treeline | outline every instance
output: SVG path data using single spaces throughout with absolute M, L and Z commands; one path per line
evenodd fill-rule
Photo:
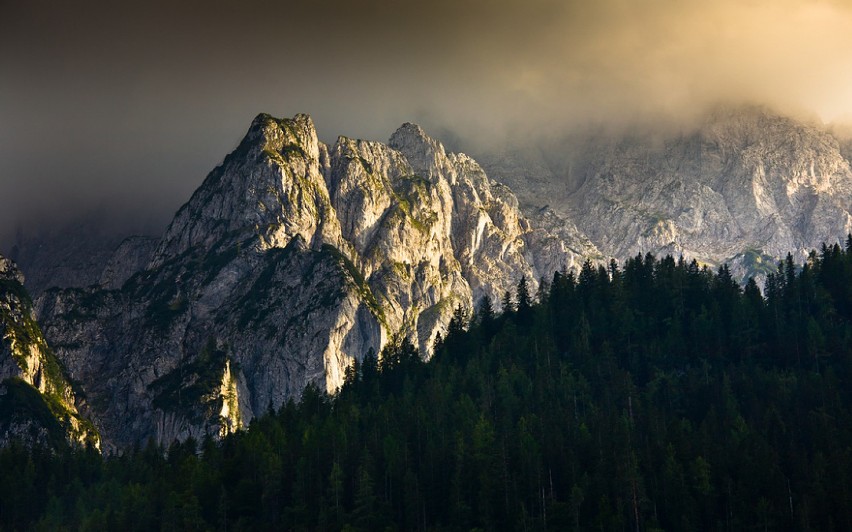
M 437 530 L 852 530 L 852 237 L 845 246 L 824 247 L 799 268 L 789 256 L 767 280 L 763 295 L 752 280 L 742 289 L 725 266 L 714 272 L 693 263 L 638 255 L 621 268 L 584 266 L 578 276 L 561 271 L 532 294 L 525 279 L 500 302 L 482 301 L 472 318 L 459 308 L 430 362 L 424 364 L 411 344 L 403 340 L 349 370 L 343 389 L 332 398 L 310 386 L 299 403 L 290 402 L 221 442 L 192 440 L 163 449 L 151 446 L 105 460 L 92 450 L 49 451 L 11 447 L 0 452 L 0 520 L 5 528 L 150 530 L 154 529 Z

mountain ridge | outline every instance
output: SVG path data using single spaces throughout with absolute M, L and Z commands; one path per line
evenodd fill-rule
M 719 113 L 695 132 L 668 139 L 625 138 L 587 153 L 587 165 L 574 168 L 584 179 L 559 195 L 560 182 L 542 173 L 535 178 L 547 195 L 541 206 L 528 203 L 533 191 L 521 188 L 523 204 L 509 187 L 491 179 L 476 160 L 462 153 L 453 153 L 415 124 L 403 123 L 385 143 L 340 137 L 331 145 L 320 141 L 308 114 L 285 119 L 259 114 L 236 149 L 217 166 L 179 210 L 160 238 L 125 238 L 102 268 L 99 286 L 45 290 L 32 305 L 50 347 L 88 397 L 84 410 L 103 436 L 107 451 L 150 440 L 166 445 L 174 439 L 229 434 L 268 409 L 298 396 L 309 382 L 331 393 L 341 385 L 349 365 L 406 338 L 427 358 L 439 334 L 444 334 L 457 307 L 468 313 L 484 296 L 498 302 L 525 276 L 531 290 L 556 271 L 578 270 L 585 260 L 602 263 L 646 253 L 682 255 L 712 266 L 730 262 L 734 277 L 766 276 L 788 248 L 803 263 L 810 249 L 851 232 L 852 174 L 837 139 L 825 130 L 762 110 Z
M 109 446 L 121 447 L 152 438 L 161 444 L 191 436 L 222 435 L 235 430 L 269 407 L 299 396 L 307 382 L 333 392 L 342 382 L 347 367 L 370 352 L 377 353 L 394 338 L 408 337 L 427 357 L 438 334 L 445 330 L 456 307 L 470 308 L 483 295 L 497 300 L 524 275 L 534 288 L 539 277 L 559 268 L 577 268 L 584 257 L 572 250 L 590 248 L 588 241 L 566 242 L 572 232 L 553 233 L 532 223 L 518 211 L 518 202 L 509 189 L 489 180 L 478 164 L 465 154 L 447 153 L 442 144 L 411 123 L 399 127 L 388 144 L 339 137 L 332 147 L 319 141 L 311 118 L 304 114 L 281 120 L 262 113 L 256 117 L 241 143 L 208 177 L 178 212 L 155 247 L 150 240 L 127 240 L 104 287 L 47 290 L 37 301 L 38 315 L 55 350 L 91 398 L 90 412 Z M 151 258 L 138 272 L 129 272 L 147 256 Z

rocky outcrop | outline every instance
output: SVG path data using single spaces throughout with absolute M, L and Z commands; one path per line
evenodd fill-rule
M 16 438 L 29 442 L 47 443 L 58 433 L 74 443 L 99 445 L 99 438 L 91 423 L 81 418 L 77 409 L 77 399 L 61 365 L 48 345 L 35 318 L 31 300 L 23 285 L 24 277 L 12 261 L 0 256 L 0 384 L 0 442 L 4 443 Z
M 209 176 L 177 214 L 159 242 L 127 241 L 118 248 L 103 275 L 101 288 L 49 290 L 39 299 L 38 308 L 47 335 L 73 378 L 80 382 L 89 399 L 88 413 L 110 446 L 124 446 L 151 438 L 166 445 L 176 438 L 214 436 L 232 432 L 269 408 L 299 395 L 308 382 L 333 392 L 342 383 L 347 365 L 371 352 L 378 353 L 391 338 L 409 337 L 428 357 L 437 333 L 444 330 L 458 304 L 469 309 L 484 294 L 497 299 L 526 275 L 533 287 L 540 276 L 550 276 L 554 270 L 574 267 L 584 256 L 601 254 L 572 227 L 553 222 L 559 216 L 549 211 L 538 216 L 548 223 L 538 227 L 519 212 L 517 200 L 509 189 L 489 179 L 478 164 L 466 155 L 449 153 L 415 124 L 404 124 L 386 144 L 340 137 L 331 147 L 319 141 L 311 119 L 304 114 L 284 121 L 262 114 L 255 119 L 243 141 Z M 140 258 L 150 256 L 149 263 L 140 268 Z

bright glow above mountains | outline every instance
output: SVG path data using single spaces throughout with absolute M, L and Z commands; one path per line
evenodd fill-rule
M 640 119 L 688 119 L 711 103 L 749 101 L 795 111 L 811 112 L 828 121 L 852 116 L 852 7 L 845 1 L 768 0 L 697 2 L 654 0 L 648 2 L 557 0 L 392 2 L 388 0 L 312 2 L 229 2 L 214 0 L 200 4 L 155 1 L 127 6 L 92 0 L 62 6 L 40 1 L 3 5 L 0 15 L 0 227 L 12 227 L 21 216 L 67 215 L 100 204 L 147 215 L 157 206 L 154 224 L 163 223 L 221 155 L 233 147 L 246 121 L 261 110 L 280 115 L 311 111 L 322 133 L 330 132 L 384 139 L 398 123 L 413 119 L 433 132 L 452 131 L 462 137 L 488 141 L 510 132 L 549 133 L 589 121 L 622 122 Z

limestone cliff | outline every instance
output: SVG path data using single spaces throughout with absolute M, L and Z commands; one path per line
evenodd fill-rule
M 525 274 L 532 284 L 559 268 L 576 266 L 585 255 L 600 255 L 591 243 L 572 229 L 553 223 L 555 212 L 540 215 L 552 223 L 538 226 L 519 212 L 517 200 L 509 189 L 490 180 L 475 161 L 463 154 L 447 153 L 442 145 L 413 124 L 404 124 L 386 144 L 340 137 L 330 146 L 319 141 L 312 121 L 306 114 L 283 120 L 259 114 L 239 146 L 209 176 L 177 214 L 158 243 L 128 242 L 115 253 L 102 288 L 49 290 L 38 301 L 39 314 L 57 354 L 90 399 L 90 415 L 109 445 L 122 446 L 152 438 L 167 445 L 173 438 L 224 434 L 245 424 L 268 408 L 298 396 L 308 382 L 333 392 L 342 382 L 347 365 L 371 352 L 378 353 L 393 335 L 407 336 L 428 356 L 437 333 L 445 328 L 456 306 L 468 307 L 485 294 L 497 299 Z M 137 267 L 142 256 L 151 256 L 145 267 Z

